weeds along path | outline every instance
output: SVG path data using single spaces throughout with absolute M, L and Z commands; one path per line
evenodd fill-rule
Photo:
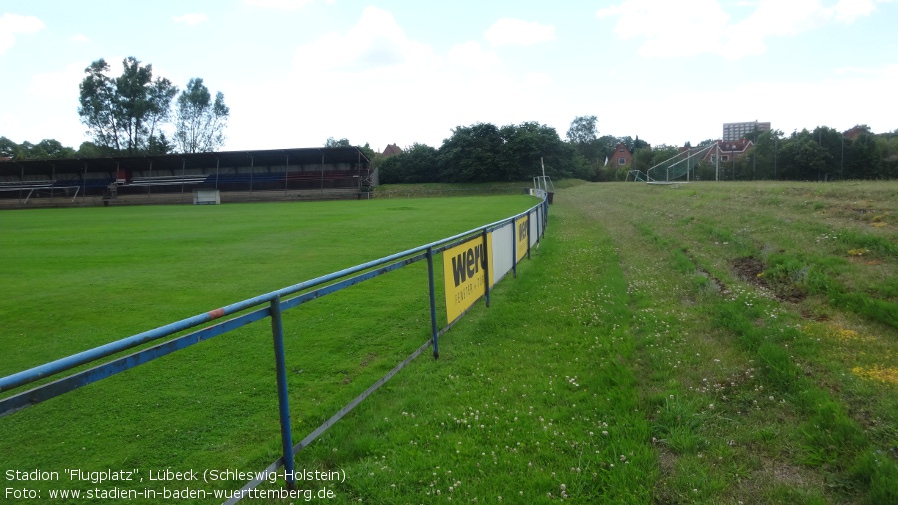
M 600 224 L 610 238 L 626 280 L 630 319 L 627 335 L 639 410 L 647 414 L 659 475 L 653 491 L 654 502 L 669 503 L 898 503 L 898 336 L 896 325 L 895 183 L 872 187 L 770 183 L 766 184 L 695 184 L 677 189 L 634 184 L 583 185 L 566 191 L 557 204 Z M 873 216 L 851 210 L 855 206 L 873 210 Z

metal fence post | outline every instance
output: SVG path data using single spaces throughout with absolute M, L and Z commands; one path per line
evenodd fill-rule
M 512 227 L 512 263 L 513 277 L 516 278 L 517 276 L 517 267 L 518 261 L 517 254 L 517 242 L 518 244 L 520 230 L 515 218 L 511 218 L 510 222 Z
M 288 488 L 293 489 L 295 485 L 293 447 L 287 380 L 283 331 L 279 294 L 270 303 L 270 311 L 276 365 L 277 385 L 282 442 L 285 476 Z
M 435 285 L 433 261 L 433 246 L 427 248 L 427 258 L 429 282 L 429 292 L 430 312 L 432 336 L 433 354 L 435 359 L 439 359 L 438 338 L 438 330 L 436 313 L 435 294 Z
M 537 246 L 539 247 L 542 234 L 543 226 L 543 222 L 544 210 L 545 204 L 540 206 L 540 210 L 536 212 L 537 216 L 536 224 L 537 228 Z
M 483 248 L 482 259 L 482 266 L 484 271 L 485 293 L 485 302 L 487 307 L 490 307 L 490 279 L 488 249 L 488 235 L 487 230 L 485 227 L 482 232 L 482 244 Z

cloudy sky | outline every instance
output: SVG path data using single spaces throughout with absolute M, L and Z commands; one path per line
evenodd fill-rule
M 456 126 L 485 122 L 501 125 L 533 121 L 555 127 L 562 139 L 574 116 L 597 115 L 600 134 L 639 136 L 650 143 L 675 145 L 721 137 L 721 123 L 760 120 L 786 132 L 824 125 L 842 130 L 865 123 L 878 133 L 898 129 L 898 0 L 679 0 L 555 1 L 485 0 L 424 1 L 398 0 L 159 0 L 144 2 L 87 0 L 0 0 L 0 134 L 18 143 L 53 138 L 75 148 L 88 138 L 77 114 L 79 84 L 89 63 L 104 57 L 119 75 L 123 57 L 134 56 L 183 89 L 191 77 L 202 77 L 211 92 L 222 91 L 231 113 L 224 150 L 321 146 L 329 136 L 382 150 L 389 142 L 405 147 L 417 141 L 437 148 Z

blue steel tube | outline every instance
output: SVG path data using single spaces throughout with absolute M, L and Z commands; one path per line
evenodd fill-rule
M 282 441 L 285 476 L 288 488 L 293 489 L 295 485 L 293 447 L 289 401 L 287 385 L 287 376 L 280 301 L 280 295 L 270 302 L 270 310 L 272 322 L 272 329 L 276 366 L 277 384 Z
M 438 330 L 436 313 L 434 268 L 433 263 L 433 247 L 428 247 L 427 252 L 427 256 L 429 283 L 429 292 L 430 312 L 433 348 L 433 355 L 435 359 L 439 359 L 438 338 Z

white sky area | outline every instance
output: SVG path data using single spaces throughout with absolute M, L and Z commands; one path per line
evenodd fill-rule
M 865 123 L 878 133 L 898 129 L 898 0 L 645 0 L 534 2 L 511 1 L 311 0 L 164 0 L 126 3 L 119 0 L 0 0 L 0 134 L 18 143 L 53 138 L 74 149 L 89 139 L 77 113 L 80 82 L 89 63 L 104 57 L 119 76 L 123 57 L 134 56 L 183 90 L 190 78 L 201 77 L 212 93 L 222 91 L 231 113 L 224 150 L 267 149 L 322 146 L 329 136 L 382 151 L 390 142 L 405 147 L 417 142 L 439 147 L 455 128 L 485 121 L 499 126 L 533 121 L 554 127 L 562 139 L 575 116 L 597 115 L 600 135 L 637 136 L 650 143 L 677 145 L 721 137 L 722 122 L 767 121 L 785 133 L 823 125 L 842 130 Z

